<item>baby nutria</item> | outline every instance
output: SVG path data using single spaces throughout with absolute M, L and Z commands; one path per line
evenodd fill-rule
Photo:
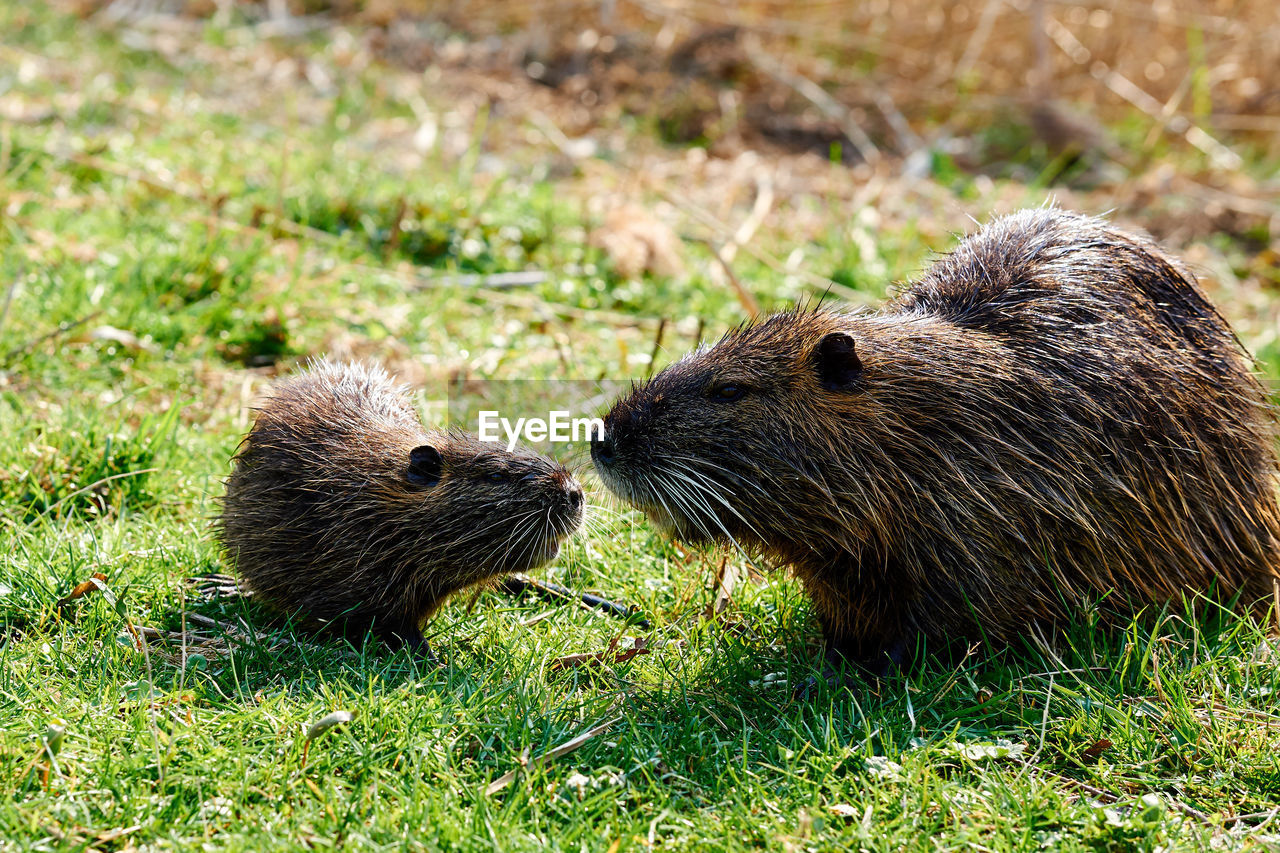
M 584 512 L 583 490 L 567 470 L 541 455 L 507 450 L 460 432 L 425 431 L 406 397 L 377 366 L 320 362 L 278 386 L 262 408 L 236 456 L 216 530 L 228 557 L 253 593 L 282 610 L 340 624 L 348 631 L 373 631 L 393 646 L 407 645 L 429 655 L 419 627 L 452 593 L 502 575 L 538 566 L 557 555 L 560 542 L 577 528 Z
M 736 543 L 793 567 L 815 604 L 830 652 L 878 673 L 915 655 L 982 638 L 1000 644 L 1059 622 L 1098 599 L 1111 619 L 1198 592 L 1263 608 L 1280 564 L 1275 417 L 1249 356 L 1191 276 L 1152 243 L 1094 219 L 1057 210 L 1030 210 L 991 222 L 874 315 L 807 309 L 778 314 L 688 355 L 615 404 L 591 453 L 606 485 L 679 539 Z

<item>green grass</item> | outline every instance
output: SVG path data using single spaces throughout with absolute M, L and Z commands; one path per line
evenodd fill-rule
M 712 282 L 710 255 L 690 240 L 687 276 L 626 280 L 590 241 L 589 185 L 578 175 L 556 183 L 533 151 L 478 142 L 499 135 L 498 117 L 474 117 L 469 146 L 404 165 L 391 138 L 368 135 L 417 115 L 410 97 L 379 67 L 334 75 L 330 96 L 251 74 L 252 58 L 327 57 L 328 44 L 265 45 L 234 31 L 208 33 L 202 50 L 153 51 L 34 3 L 0 5 L 0 65 L 6 94 L 47 117 L 0 124 L 0 306 L 0 470 L 0 849 L 330 848 L 379 849 L 1102 849 L 1263 848 L 1280 838 L 1272 812 L 1280 798 L 1280 704 L 1273 641 L 1248 621 L 1153 614 L 1112 637 L 1079 624 L 1058 650 L 979 650 L 956 667 L 932 666 L 851 692 L 819 686 L 803 701 L 791 689 L 819 673 L 816 629 L 797 584 L 778 572 L 739 587 L 721 617 L 705 620 L 714 555 L 687 555 L 627 513 L 575 540 L 550 572 L 553 579 L 638 605 L 652 622 L 651 653 L 609 668 L 556 669 L 558 657 L 603 649 L 627 627 L 573 608 L 485 593 L 453 601 L 427 629 L 448 665 L 427 670 L 406 655 L 309 636 L 250 603 L 203 600 L 186 579 L 225 570 L 207 527 L 252 400 L 274 373 L 327 350 L 380 359 L 421 385 L 433 413 L 458 378 L 530 379 L 644 376 L 659 320 L 668 319 L 658 362 L 743 318 L 736 298 Z M 781 202 L 785 213 L 756 240 L 778 259 L 803 249 L 803 269 L 878 299 L 967 225 L 938 207 L 883 223 L 811 194 Z M 984 191 L 943 157 L 921 205 L 952 194 L 976 214 L 996 196 L 1040 204 L 1044 194 L 1006 182 Z M 767 306 L 815 295 L 814 285 L 742 252 L 734 269 Z M 459 285 L 455 275 L 548 270 L 545 282 L 513 292 Z M 1260 255 L 1233 242 L 1219 256 L 1243 277 Z M 542 764 L 536 757 L 601 725 L 579 749 Z M 184 632 L 189 643 L 135 642 L 135 631 Z M 105 587 L 58 607 L 57 603 L 96 572 Z M 310 727 L 336 710 L 353 718 L 308 739 Z M 1223 307 L 1248 325 L 1271 303 Z M 253 627 L 255 637 L 208 627 L 200 618 Z M 485 793 L 491 782 L 528 764 L 503 791 Z M 1275 339 L 1245 337 L 1274 355 Z

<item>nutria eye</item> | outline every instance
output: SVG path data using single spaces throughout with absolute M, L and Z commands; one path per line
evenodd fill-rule
M 488 473 L 487 479 L 493 482 L 501 482 L 506 479 L 506 475 L 502 472 L 495 472 Z
M 741 399 L 745 394 L 747 389 L 742 386 L 729 384 L 721 386 L 712 391 L 712 398 L 719 401 L 732 402 Z

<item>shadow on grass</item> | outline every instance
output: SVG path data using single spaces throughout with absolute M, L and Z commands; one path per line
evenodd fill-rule
M 1239 805 L 1238 786 L 1261 793 L 1279 777 L 1273 755 L 1253 755 L 1226 720 L 1274 714 L 1277 667 L 1259 651 L 1269 648 L 1263 624 L 1209 606 L 1172 608 L 1106 632 L 1082 621 L 1042 648 L 1030 643 L 999 650 L 977 649 L 956 663 L 929 662 L 878 681 L 854 678 L 852 691 L 820 680 L 805 698 L 792 689 L 823 670 L 802 599 L 790 594 L 734 614 L 746 627 L 657 620 L 652 653 L 612 667 L 552 670 L 551 661 L 585 642 L 606 644 L 619 627 L 571 608 L 550 620 L 523 627 L 497 610 L 498 596 L 482 595 L 471 610 L 453 605 L 433 624 L 434 646 L 447 663 L 436 669 L 368 637 L 354 644 L 312 632 L 244 598 L 184 603 L 168 593 L 152 607 L 135 598 L 126 610 L 155 629 L 193 631 L 202 616 L 235 630 L 200 630 L 224 641 L 228 655 L 200 655 L 156 642 L 138 656 L 112 609 L 90 602 L 78 622 L 32 627 L 17 647 L 87 696 L 106 695 L 116 714 L 144 730 L 176 702 L 199 709 L 211 745 L 223 736 L 243 738 L 255 751 L 279 756 L 282 768 L 341 776 L 352 762 L 389 778 L 419 764 L 447 777 L 463 803 L 489 802 L 485 787 L 505 772 L 518 771 L 519 781 L 503 802 L 520 809 L 576 772 L 601 779 L 620 803 L 665 802 L 677 794 L 692 808 L 710 808 L 765 784 L 771 792 L 846 802 L 859 790 L 949 780 L 974 788 L 1025 775 L 1064 794 L 1081 784 L 1107 791 L 1117 801 L 1144 791 L 1172 792 L 1204 813 Z M 353 713 L 352 731 L 307 752 L 308 727 L 337 710 Z M 602 724 L 604 728 L 571 753 L 536 760 Z
M 1278 673 L 1263 624 L 1206 602 L 1141 616 L 1116 629 L 1074 623 L 1045 645 L 1029 641 L 996 650 L 977 648 L 954 664 L 931 658 L 910 669 L 876 681 L 856 674 L 835 687 L 822 678 L 821 659 L 801 636 L 789 636 L 782 645 L 762 648 L 731 634 L 724 635 L 693 680 L 675 678 L 625 692 L 629 719 L 655 722 L 653 732 L 665 755 L 718 791 L 721 777 L 750 753 L 764 766 L 800 749 L 852 758 L 841 772 L 864 771 L 876 757 L 901 760 L 904 753 L 922 750 L 936 753 L 941 774 L 971 771 L 974 755 L 1029 761 L 1059 779 L 1089 780 L 1101 756 L 1120 763 L 1150 763 L 1178 773 L 1216 773 L 1225 757 L 1205 744 L 1206 715 L 1233 714 L 1226 706 L 1253 702 L 1273 695 Z M 814 688 L 801 698 L 792 688 L 816 676 Z M 1158 790 L 1168 786 L 1153 769 L 1147 781 Z M 736 748 L 707 750 L 708 741 Z

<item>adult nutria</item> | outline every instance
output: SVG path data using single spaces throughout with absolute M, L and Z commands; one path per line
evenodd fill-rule
M 527 452 L 513 452 L 456 431 L 425 431 L 408 400 L 379 367 L 321 362 L 278 386 L 259 412 L 236 457 L 216 531 L 229 559 L 253 593 L 282 610 L 340 624 L 349 631 L 373 630 L 393 646 L 404 644 L 426 652 L 420 626 L 452 593 L 495 577 L 537 566 L 556 556 L 561 540 L 578 527 L 585 509 L 582 489 L 568 471 L 547 458 Z
M 591 453 L 606 485 L 682 540 L 731 541 L 792 566 L 814 602 L 830 651 L 878 672 L 915 654 L 982 638 L 1000 644 L 1061 621 L 1091 601 L 1114 618 L 1194 592 L 1263 608 L 1280 564 L 1275 416 L 1245 350 L 1188 273 L 1150 242 L 1091 218 L 1055 210 L 1032 210 L 997 220 L 964 242 L 875 315 L 799 309 L 735 331 L 683 358 L 615 404 Z

